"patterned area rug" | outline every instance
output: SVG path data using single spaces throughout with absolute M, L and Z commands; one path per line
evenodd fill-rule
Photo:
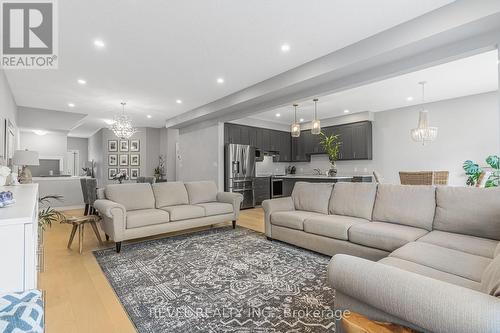
M 239 332 L 334 332 L 333 290 L 326 284 L 326 271 L 329 257 L 275 241 L 268 241 L 263 235 L 244 228 L 219 228 L 201 232 L 125 245 L 119 255 L 112 249 L 95 251 L 94 255 L 139 332 Z

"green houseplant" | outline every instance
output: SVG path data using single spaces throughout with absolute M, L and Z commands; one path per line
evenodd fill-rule
M 498 187 L 500 178 L 500 157 L 496 155 L 491 155 L 486 158 L 486 162 L 489 166 L 489 175 L 487 181 L 486 179 L 485 187 Z M 485 173 L 484 169 L 474 162 L 470 160 L 466 160 L 463 164 L 463 168 L 465 172 L 468 177 L 466 184 L 470 186 L 476 186 L 480 180 L 481 175 Z
M 50 201 L 53 200 L 62 201 L 64 196 L 58 195 L 48 195 L 39 198 L 39 202 L 42 207 L 38 213 L 38 222 L 39 226 L 43 231 L 47 225 L 51 228 L 52 222 L 63 221 L 66 219 L 64 214 L 54 209 L 49 206 Z
M 323 132 L 321 132 L 320 135 L 322 139 L 320 143 L 323 147 L 325 151 L 328 155 L 331 166 L 330 170 L 328 172 L 328 176 L 334 176 L 337 174 L 336 161 L 338 160 L 340 151 L 341 143 L 340 139 L 338 134 L 327 135 Z

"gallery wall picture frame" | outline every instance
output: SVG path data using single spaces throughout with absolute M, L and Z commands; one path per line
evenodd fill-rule
M 140 166 L 140 154 L 130 154 L 130 166 Z
M 129 164 L 129 155 L 127 154 L 120 154 L 119 157 L 119 165 L 122 166 L 128 166 Z
M 140 169 L 138 168 L 131 168 L 130 171 L 130 179 L 133 180 L 137 180 L 137 179 L 140 175 Z
M 119 171 L 120 173 L 124 173 L 126 175 L 126 179 L 130 178 L 129 177 L 129 169 L 127 168 L 120 168 Z
M 108 155 L 108 165 L 111 166 L 117 166 L 118 164 L 118 155 L 116 154 L 112 154 Z
M 130 140 L 130 152 L 139 152 L 140 150 L 140 140 L 138 139 L 132 139 L 134 140 Z
M 108 140 L 108 152 L 118 152 L 118 140 Z
M 108 180 L 113 180 L 115 176 L 118 172 L 118 169 L 116 168 L 109 168 L 108 171 Z
M 120 140 L 119 143 L 119 151 L 122 152 L 128 152 L 129 150 L 129 141 L 127 140 Z

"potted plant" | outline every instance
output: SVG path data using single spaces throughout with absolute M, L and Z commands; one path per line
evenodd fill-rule
M 339 135 L 334 134 L 330 135 L 327 135 L 323 132 L 320 133 L 322 139 L 320 142 L 328 156 L 331 164 L 331 167 L 328 172 L 328 176 L 335 176 L 337 173 L 336 162 L 339 156 L 341 144 L 342 144 L 339 138 Z
M 53 200 L 62 201 L 64 196 L 58 195 L 48 195 L 39 198 L 39 202 L 42 207 L 38 213 L 38 222 L 39 226 L 43 231 L 47 225 L 51 228 L 52 222 L 60 221 L 61 222 L 65 220 L 66 218 L 64 214 L 54 209 L 49 206 L 50 201 Z
M 465 172 L 468 177 L 466 184 L 470 186 L 475 186 L 481 182 L 481 178 L 488 174 L 488 177 L 485 183 L 485 187 L 498 187 L 500 182 L 500 157 L 495 155 L 491 155 L 486 158 L 486 162 L 489 166 L 489 170 L 485 171 L 484 169 L 474 162 L 470 160 L 466 160 L 463 164 L 463 168 Z
M 163 180 L 163 178 L 165 174 L 165 156 L 163 155 L 159 155 L 159 162 L 158 166 L 154 169 L 154 177 L 156 178 L 156 182 L 157 181 Z

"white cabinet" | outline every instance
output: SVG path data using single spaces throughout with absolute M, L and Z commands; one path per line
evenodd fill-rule
M 0 209 L 0 293 L 5 292 L 23 291 L 37 288 L 38 238 L 38 184 L 24 184 L 26 185 L 6 186 L 1 186 L 0 191 L 11 191 L 17 201 L 14 205 Z

